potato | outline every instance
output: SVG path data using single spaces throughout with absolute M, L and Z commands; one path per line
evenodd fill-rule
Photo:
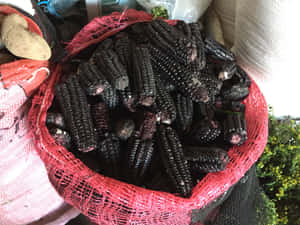
M 28 30 L 28 25 L 26 20 L 21 16 L 17 14 L 11 14 L 4 17 L 2 24 L 1 31 L 1 37 L 2 41 L 7 49 L 14 55 L 23 58 L 31 59 L 36 60 L 48 60 L 51 56 L 51 50 L 48 44 L 42 37 L 35 33 Z

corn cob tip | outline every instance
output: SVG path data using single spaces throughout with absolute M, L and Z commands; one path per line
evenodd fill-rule
M 172 121 L 170 117 L 169 113 L 165 112 L 158 112 L 156 116 L 157 122 L 160 123 L 167 124 L 165 125 L 169 125 L 173 122 Z
M 123 76 L 121 77 L 117 79 L 116 78 L 115 84 L 115 88 L 118 90 L 124 90 L 127 86 L 128 88 L 129 82 L 129 80 L 127 76 Z
M 221 70 L 218 76 L 219 79 L 223 81 L 226 80 L 231 79 L 233 77 L 237 70 L 236 63 L 234 62 L 228 62 L 223 65 Z
M 78 146 L 78 151 L 85 153 L 90 152 L 96 149 L 97 146 L 95 145 L 90 144 L 86 146 Z
M 49 132 L 54 140 L 55 140 L 56 143 L 65 147 L 65 148 L 69 148 L 71 143 L 71 137 L 68 132 L 65 131 L 59 128 L 51 128 L 49 131 Z
M 155 98 L 150 96 L 141 96 L 139 100 L 140 104 L 146 106 L 146 107 L 150 107 L 155 101 Z
M 227 80 L 229 77 L 229 73 L 226 71 L 221 71 L 218 76 L 218 79 L 223 80 Z
M 47 126 L 54 126 L 62 129 L 65 128 L 65 121 L 62 114 L 58 113 L 50 112 L 47 113 L 46 122 Z
M 117 136 L 118 137 L 122 140 L 127 140 L 132 134 L 135 128 L 135 124 L 133 120 L 129 119 L 124 119 L 117 122 L 115 128 L 115 132 Z
M 229 135 L 228 139 L 231 144 L 239 146 L 243 144 L 247 139 L 247 135 L 246 134 L 238 133 L 233 133 Z

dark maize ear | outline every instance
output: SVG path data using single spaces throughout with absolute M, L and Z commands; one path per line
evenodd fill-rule
M 228 114 L 223 122 L 224 135 L 225 139 L 225 140 L 234 145 L 242 145 L 247 139 L 247 133 L 246 122 L 243 114 L 241 113 L 230 113 L 232 114 Z
M 49 131 L 50 134 L 57 144 L 64 146 L 66 149 L 70 149 L 71 145 L 71 138 L 68 132 L 63 130 L 59 128 L 51 128 Z
M 221 127 L 218 121 L 210 120 L 201 120 L 192 127 L 192 132 L 191 130 L 190 136 L 195 140 L 201 144 L 211 143 L 212 142 L 216 140 L 217 138 L 221 133 Z
M 226 164 L 229 162 L 229 158 L 227 153 L 224 149 L 216 147 L 202 147 L 196 146 L 198 147 L 192 146 L 187 146 L 183 149 L 185 150 L 184 156 L 185 155 L 186 160 L 193 162 L 206 163 L 210 163 L 212 164 L 219 161 Z
M 119 59 L 118 55 L 113 50 L 109 49 L 110 50 L 102 50 L 98 52 L 95 55 L 95 63 L 98 67 L 101 72 L 105 75 L 107 79 L 114 88 L 118 90 L 124 90 L 129 84 L 129 79 L 128 79 L 126 67 L 123 65 Z
M 243 86 L 249 87 L 251 86 L 251 82 L 252 82 L 249 76 L 241 67 L 237 65 L 237 69 L 235 75 L 238 79 L 240 84 Z
M 114 44 L 114 49 L 118 56 L 121 62 L 124 66 L 126 68 L 128 68 L 130 65 L 130 61 L 129 63 L 130 57 L 130 56 L 131 40 L 130 40 L 128 35 L 126 35 L 120 38 L 117 38 L 117 39 Z
M 217 77 L 212 74 L 207 74 L 201 73 L 199 74 L 198 74 L 197 78 L 199 81 L 199 82 L 203 84 L 208 92 L 209 100 L 210 103 L 213 103 L 215 100 L 215 96 L 219 95 L 220 92 L 222 88 L 223 84 L 224 83 L 217 78 Z
M 156 80 L 157 98 L 156 98 L 157 118 L 158 122 L 160 122 L 166 124 L 171 124 L 176 118 L 176 108 L 173 100 L 171 96 L 164 88 L 159 80 Z
M 123 90 L 118 90 L 117 92 L 119 96 L 121 102 L 123 106 L 129 110 L 130 112 L 134 112 L 136 111 L 137 101 L 137 95 L 131 90 L 131 86 L 129 86 Z
M 174 27 L 168 24 L 162 20 L 155 20 L 147 24 L 145 31 L 152 45 L 156 46 L 158 48 L 162 51 L 167 52 L 173 57 L 180 63 L 184 65 L 188 64 L 194 60 L 192 42 Z
M 181 132 L 185 132 L 189 130 L 193 120 L 193 114 L 194 112 L 193 107 L 193 103 L 191 99 L 186 97 L 179 93 L 176 93 L 174 98 L 177 111 L 177 117 L 176 119 L 177 123 L 177 127 Z
M 102 163 L 104 167 L 104 174 L 111 177 L 118 179 L 120 177 L 122 153 L 120 145 L 120 141 L 118 139 L 115 135 L 111 133 L 107 133 L 105 139 L 100 143 L 98 148 L 97 150 L 97 154 L 100 161 L 100 163 Z
M 140 184 L 144 181 L 146 173 L 148 170 L 150 166 L 152 160 L 154 148 L 153 147 L 153 143 L 151 139 L 147 140 L 144 141 L 134 136 L 133 136 L 129 142 L 128 147 L 128 173 L 130 177 L 130 182 L 136 185 Z
M 217 163 L 213 164 L 205 163 L 193 162 L 189 162 L 189 165 L 192 171 L 200 173 L 205 173 L 218 172 L 222 171 L 226 169 L 226 164 L 220 163 L 221 164 Z
M 174 27 L 179 30 L 182 34 L 186 36 L 187 39 L 191 39 L 192 35 L 191 28 L 189 25 L 189 24 L 182 20 L 178 21 L 177 21 L 176 25 Z
M 185 147 L 185 157 L 187 161 L 188 161 L 191 168 L 191 170 L 198 172 L 206 172 L 204 173 L 213 172 L 218 172 L 224 170 L 229 162 L 229 159 L 228 155 L 226 151 L 220 148 L 214 147 L 192 147 L 189 146 Z
M 233 101 L 241 101 L 246 98 L 247 98 L 249 94 L 249 90 L 247 86 L 243 86 L 240 84 L 235 84 L 229 87 L 222 88 L 221 92 L 221 96 L 226 100 Z
M 171 179 L 174 186 L 177 191 L 181 196 L 186 197 L 190 197 L 192 190 L 192 180 L 190 171 L 188 163 L 184 156 L 182 144 L 180 142 L 179 138 L 176 133 L 172 128 L 163 125 L 159 125 L 159 126 L 156 138 L 157 138 L 159 145 L 164 167 L 165 167 L 167 173 Z
M 218 76 L 219 79 L 224 81 L 225 80 L 231 79 L 237 71 L 237 69 L 236 62 L 225 62 L 222 66 Z
M 106 104 L 102 102 L 97 102 L 99 103 L 93 104 L 91 106 L 91 113 L 93 120 L 95 129 L 99 139 L 101 140 L 105 138 L 105 134 L 111 131 L 111 129 L 109 117 L 109 112 L 108 108 Z
M 119 120 L 115 123 L 114 130 L 114 131 L 116 135 L 120 140 L 125 141 L 131 136 L 135 128 L 135 124 L 133 120 L 129 119 L 124 119 L 124 118 Z
M 220 98 L 218 98 L 217 102 L 216 100 L 216 105 L 217 109 L 222 110 L 225 112 L 228 111 L 244 113 L 246 108 L 245 104 L 244 104 L 240 101 L 227 101 Z
M 49 112 L 47 114 L 46 121 L 46 125 L 49 127 L 56 127 L 61 129 L 65 129 L 66 127 L 65 120 L 62 114 L 61 113 Z
M 145 111 L 142 116 L 139 120 L 138 125 L 138 130 L 140 139 L 144 141 L 145 140 L 152 139 L 153 136 L 156 131 L 156 121 L 157 119 L 155 114 L 154 113 Z
M 139 133 L 138 131 L 134 131 L 130 139 L 128 140 L 127 151 L 125 166 L 128 171 L 126 174 L 127 175 L 129 180 L 131 180 L 132 176 L 132 171 L 128 172 L 133 168 L 135 162 L 135 158 L 137 154 L 138 149 L 142 141 L 139 137 Z
M 137 44 L 147 44 L 149 43 L 149 39 L 148 38 L 146 34 L 145 36 L 145 30 L 146 24 L 149 22 L 139 22 L 134 24 L 129 27 L 128 32 L 130 40 Z
M 195 103 L 194 106 L 195 116 L 195 120 L 212 120 L 214 118 L 215 114 L 213 106 L 209 104 L 201 103 Z
M 202 72 L 201 68 L 199 67 L 199 63 L 195 61 L 193 62 L 188 65 L 187 64 L 187 69 L 192 75 L 193 76 L 200 75 Z
M 183 21 L 178 21 L 176 25 L 173 27 L 175 27 L 185 36 L 187 40 L 189 40 L 191 44 L 189 46 L 189 53 L 190 55 L 188 64 L 194 63 L 195 64 L 201 69 L 202 68 L 205 66 L 205 56 L 203 59 L 204 54 L 204 50 L 203 41 L 202 42 L 202 48 L 200 44 L 201 44 L 198 39 L 199 39 L 196 35 L 198 35 L 198 33 L 195 33 L 193 29 L 191 29 L 191 26 Z M 202 40 L 201 36 L 200 36 L 200 40 Z M 201 53 L 201 47 L 203 51 Z
M 205 87 L 199 80 L 195 73 L 189 69 L 190 68 L 179 64 L 168 56 L 156 48 L 150 47 L 152 63 L 156 70 L 166 75 L 170 80 L 176 87 L 180 92 L 189 97 L 196 102 L 209 102 L 209 95 L 208 91 Z
M 113 88 L 106 88 L 100 95 L 100 96 L 103 101 L 108 107 L 109 109 L 113 109 L 120 105 L 120 101 L 118 93 L 117 95 L 117 90 Z
M 204 47 L 204 42 L 202 38 L 201 31 L 201 25 L 198 23 L 190 23 L 189 25 L 191 32 L 191 38 L 195 44 L 195 50 L 196 52 L 194 53 L 195 55 L 196 56 L 194 61 L 196 62 L 200 69 L 202 69 L 205 67 L 206 63 L 206 59 Z
M 138 174 L 139 177 L 145 177 L 151 165 L 154 153 L 154 144 L 152 139 L 150 139 L 143 141 L 144 143 L 144 153 L 142 161 L 143 161 L 143 165 L 141 169 Z
M 220 68 L 221 63 L 216 64 L 215 59 L 209 58 L 207 56 L 206 60 L 206 64 L 204 68 L 200 70 L 202 74 L 207 74 L 215 76 L 217 76 L 218 72 L 220 71 L 221 67 Z
M 164 87 L 166 91 L 170 93 L 175 91 L 176 89 L 175 85 L 170 81 L 168 80 L 162 80 L 163 84 L 163 88 Z
M 97 141 L 91 116 L 90 111 L 85 93 L 81 87 L 78 80 L 78 76 L 72 74 L 65 83 L 58 85 L 56 89 L 56 95 L 62 112 L 66 121 L 67 127 L 71 134 L 72 140 L 79 151 L 83 152 L 87 152 L 91 151 L 95 149 L 97 145 Z
M 96 53 L 101 51 L 102 50 L 107 50 L 112 49 L 113 45 L 113 40 L 111 38 L 107 38 L 103 40 L 98 44 L 98 45 L 95 51 L 94 52 Z
M 229 61 L 235 61 L 235 57 L 233 53 L 225 47 L 213 39 L 208 37 L 207 36 L 204 40 L 205 52 L 212 57 L 218 59 L 218 60 Z
M 134 36 L 135 35 L 142 34 L 140 35 L 146 36 L 145 33 L 145 27 L 148 22 L 138 22 L 140 23 L 136 23 L 130 26 L 129 29 L 129 33 Z
M 111 88 L 110 84 L 109 83 L 106 79 L 102 72 L 94 65 L 87 62 L 86 62 L 79 64 L 78 72 L 79 80 L 82 86 L 85 90 L 87 94 L 93 96 L 101 94 L 106 88 Z
M 166 91 L 170 93 L 171 92 L 175 91 L 176 89 L 175 85 L 172 82 L 169 78 L 169 77 L 164 74 L 162 74 L 156 73 L 155 75 L 156 79 L 158 79 L 162 82 L 162 86 L 166 89 Z
M 156 96 L 156 91 L 154 74 L 151 63 L 150 54 L 147 48 L 142 46 L 138 46 L 132 50 L 132 65 L 131 69 L 132 73 L 133 84 L 137 93 L 139 97 L 139 100 L 138 100 L 141 105 L 147 106 L 151 106 L 155 100 Z
M 245 104 L 244 104 L 239 101 L 232 101 L 230 105 L 230 109 L 234 112 L 238 112 L 245 113 L 246 108 Z

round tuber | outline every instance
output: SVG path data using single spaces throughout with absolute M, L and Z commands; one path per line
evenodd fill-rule
M 4 17 L 2 24 L 1 31 L 1 38 L 3 43 L 8 50 L 14 55 L 23 58 L 31 59 L 36 60 L 48 60 L 51 56 L 51 50 L 48 44 L 42 37 L 35 33 L 28 30 L 28 25 L 26 20 L 21 16 L 17 14 L 11 14 Z

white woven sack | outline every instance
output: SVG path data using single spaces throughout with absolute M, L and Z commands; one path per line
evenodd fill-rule
M 254 78 L 257 82 L 266 98 L 268 104 L 274 108 L 275 117 L 285 116 L 300 117 L 300 108 L 298 104 L 300 78 L 298 66 L 300 47 L 299 43 L 300 37 L 299 25 L 300 17 L 299 8 L 300 10 L 300 0 L 244 0 L 242 1 L 237 1 L 237 10 L 235 30 L 235 37 L 234 52 L 236 53 L 238 61 Z
M 57 193 L 49 181 L 45 167 L 42 161 L 37 154 L 32 139 L 29 134 L 27 123 L 27 115 L 30 103 L 21 87 L 17 85 L 11 86 L 9 89 L 3 88 L 0 83 L 0 112 L 1 116 L 0 121 L 0 225 L 21 225 L 34 223 L 36 225 L 45 225 L 55 221 L 55 225 L 63 225 L 80 213 L 77 210 L 65 204 L 63 199 Z
M 15 85 L 8 87 L 4 87 L 2 81 L 0 81 L 0 225 L 23 225 L 27 224 L 34 225 L 63 225 L 79 214 L 78 210 L 71 207 L 65 203 L 55 190 L 49 181 L 45 167 L 42 161 L 37 154 L 32 139 L 29 134 L 27 123 L 27 115 L 30 105 L 30 101 L 21 86 Z M 0 0 L 0 4 L 8 4 L 22 9 L 31 15 L 35 14 L 30 0 Z

